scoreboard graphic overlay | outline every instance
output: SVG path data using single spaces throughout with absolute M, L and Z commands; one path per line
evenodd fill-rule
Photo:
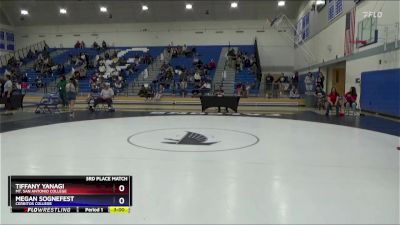
M 129 213 L 132 205 L 132 176 L 100 176 L 97 175 L 93 176 L 8 176 L 8 205 L 13 213 Z

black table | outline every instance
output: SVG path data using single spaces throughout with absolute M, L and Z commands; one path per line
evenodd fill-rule
M 237 112 L 238 105 L 239 103 L 240 97 L 236 96 L 224 96 L 220 97 L 216 96 L 202 96 L 200 97 L 203 113 L 207 108 L 214 107 L 219 107 L 217 108 L 224 107 L 229 108 L 236 112 Z
M 12 109 L 15 110 L 13 109 L 23 108 L 23 99 L 25 95 L 23 94 L 12 94 L 10 98 L 11 106 Z M 0 104 L 5 104 L 7 100 L 7 98 L 5 97 L 0 97 Z

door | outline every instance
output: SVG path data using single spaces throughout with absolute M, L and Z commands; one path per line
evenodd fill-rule
M 344 95 L 345 89 L 345 79 L 346 81 L 345 69 L 343 68 L 336 68 L 331 72 L 333 72 L 331 77 L 331 81 L 332 87 L 335 87 L 337 91 L 340 95 Z M 330 92 L 330 90 L 327 91 Z

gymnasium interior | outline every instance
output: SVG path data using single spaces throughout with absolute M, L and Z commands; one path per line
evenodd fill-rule
M 400 128 L 400 2 L 396 0 L 203 0 L 40 0 L 0 0 L 0 133 L 1 147 L 0 224 L 399 224 L 400 204 L 399 174 Z M 103 180 L 107 177 L 128 177 L 129 192 L 119 186 L 122 195 L 112 195 L 105 190 L 111 186 Z M 59 184 L 45 194 L 45 189 L 26 188 L 28 184 Z M 51 196 L 54 201 L 26 200 Z M 78 177 L 86 180 L 76 186 L 70 186 Z M 90 184 L 91 177 L 96 180 L 97 187 Z M 120 183 L 113 183 L 113 194 Z

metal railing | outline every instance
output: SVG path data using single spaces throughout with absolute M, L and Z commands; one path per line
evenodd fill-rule
M 25 58 L 30 50 L 34 53 L 36 49 L 39 52 L 43 50 L 46 44 L 44 40 L 43 41 L 36 43 L 20 49 L 14 51 L 4 55 L 0 56 L 0 65 L 1 67 L 6 66 L 9 59 L 13 57 L 15 57 L 21 59 Z

